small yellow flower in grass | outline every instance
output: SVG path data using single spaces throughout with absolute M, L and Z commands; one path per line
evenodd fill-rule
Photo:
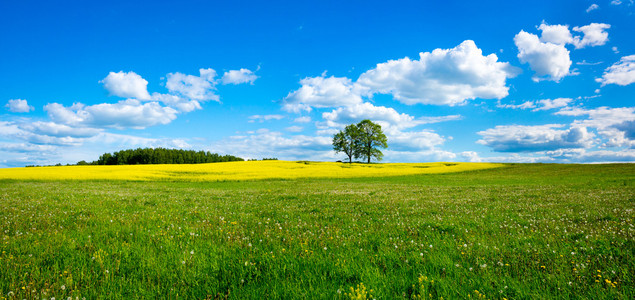
M 546 266 L 542 265 L 544 266 L 541 266 L 542 269 L 546 269 Z

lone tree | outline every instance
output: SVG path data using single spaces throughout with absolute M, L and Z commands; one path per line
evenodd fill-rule
M 345 127 L 344 131 L 341 131 L 334 135 L 333 142 L 333 146 L 336 153 L 342 152 L 346 154 L 349 159 L 349 163 L 353 163 L 352 162 L 353 157 L 359 157 L 358 152 L 358 135 L 359 137 L 357 126 L 352 124 Z
M 343 152 L 349 157 L 349 163 L 352 163 L 352 157 L 358 158 L 361 157 L 365 158 L 369 164 L 372 158 L 374 158 L 378 161 L 382 159 L 383 153 L 377 148 L 387 148 L 387 139 L 382 130 L 380 125 L 368 120 L 364 120 L 359 123 L 346 126 L 344 130 L 334 135 L 333 142 L 333 146 L 336 153 Z
M 373 157 L 379 161 L 383 158 L 383 153 L 377 148 L 388 148 L 387 139 L 382 130 L 380 125 L 366 119 L 356 125 L 359 136 L 358 149 L 359 157 L 366 157 L 369 164 Z

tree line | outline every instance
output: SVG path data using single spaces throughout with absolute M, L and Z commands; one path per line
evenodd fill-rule
M 223 155 L 203 151 L 199 151 L 176 149 L 154 148 L 139 148 L 135 149 L 122 150 L 112 153 L 106 153 L 100 156 L 98 160 L 89 163 L 81 160 L 77 165 L 123 165 L 146 164 L 193 164 L 238 161 L 245 161 L 242 158 L 230 155 Z
M 333 138 L 333 146 L 336 153 L 342 152 L 347 155 L 349 159 L 349 163 L 352 163 L 353 158 L 363 158 L 370 164 L 372 157 L 379 161 L 383 158 L 383 154 L 378 148 L 388 148 L 387 139 L 382 130 L 381 125 L 374 123 L 367 119 L 355 124 L 351 124 L 347 126 L 341 131 L 335 134 Z

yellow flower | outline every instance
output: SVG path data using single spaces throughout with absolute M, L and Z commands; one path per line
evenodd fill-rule
M 364 164 L 348 164 L 329 162 L 314 162 L 302 163 L 290 161 L 246 161 L 242 162 L 230 162 L 203 164 L 193 164 L 135 165 L 103 165 L 14 168 L 0 169 L 0 179 L 68 180 L 84 180 L 89 179 L 112 180 L 164 180 L 197 181 L 242 180 L 255 180 L 273 178 L 287 179 L 304 178 L 345 178 L 358 177 L 393 176 L 446 173 L 502 167 L 502 164 L 490 163 L 408 163 Z

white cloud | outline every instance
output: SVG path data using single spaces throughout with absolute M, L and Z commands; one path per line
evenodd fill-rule
M 532 79 L 536 81 L 546 80 L 559 81 L 566 76 L 576 74 L 569 71 L 571 64 L 570 53 L 565 46 L 568 44 L 574 45 L 576 49 L 592 46 L 597 46 L 604 45 L 608 40 L 608 34 L 605 30 L 610 28 L 612 25 L 601 23 L 594 23 L 584 26 L 574 27 L 573 31 L 583 33 L 583 36 L 573 36 L 569 30 L 568 25 L 549 25 L 544 22 L 537 28 L 542 31 L 540 39 L 536 34 L 528 33 L 522 30 L 514 37 L 514 41 L 519 51 L 518 56 L 519 60 L 523 63 L 528 63 L 530 67 L 536 74 Z
M 139 75 L 132 71 L 128 72 L 119 71 L 118 73 L 110 72 L 107 77 L 98 82 L 103 83 L 105 89 L 108 90 L 111 95 L 127 98 L 134 98 L 142 100 L 147 100 L 151 98 L 147 90 L 147 86 L 148 82 Z
M 593 142 L 593 134 L 587 131 L 586 127 L 572 127 L 568 129 L 556 129 L 564 127 L 565 125 L 552 124 L 533 126 L 511 125 L 498 126 L 477 133 L 483 137 L 478 143 L 487 146 L 498 152 L 531 152 L 553 150 L 567 148 L 588 148 L 592 146 Z
M 237 156 L 245 158 L 254 158 L 273 157 L 286 160 L 295 160 L 311 158 L 311 160 L 336 160 L 335 154 L 332 150 L 332 140 L 330 136 L 317 136 L 295 135 L 286 138 L 281 132 L 270 131 L 266 129 L 262 129 L 255 132 L 247 133 L 247 135 L 236 136 L 216 142 L 210 146 L 210 151 L 221 153 L 230 153 Z
M 438 150 L 436 148 L 445 142 L 445 138 L 430 130 L 414 131 L 409 131 L 405 132 L 389 128 L 385 132 L 388 141 L 389 149 L 396 151 L 414 152 Z
M 635 120 L 635 107 L 609 108 L 611 107 L 600 107 L 592 109 L 586 109 L 577 107 L 575 108 L 565 108 L 555 113 L 556 115 L 573 116 L 589 116 L 589 119 L 585 120 L 578 120 L 574 122 L 574 124 L 587 127 L 604 128 L 627 121 L 631 121 Z
M 152 100 L 160 102 L 181 112 L 190 112 L 198 109 L 202 109 L 200 102 L 196 100 L 187 99 L 180 96 L 168 94 L 152 93 Z
M 536 107 L 533 101 L 526 101 L 521 104 L 516 105 L 512 104 L 504 104 L 498 103 L 497 106 L 499 108 L 518 109 L 527 109 L 534 108 Z
M 363 102 L 358 88 L 350 79 L 343 77 L 324 77 L 327 75 L 323 74 L 321 76 L 315 77 L 309 77 L 305 78 L 300 81 L 301 87 L 297 90 L 290 93 L 282 100 L 282 109 L 289 112 L 311 111 L 313 107 L 317 108 L 336 107 L 352 105 Z
M 359 104 L 338 108 L 330 112 L 326 112 L 322 114 L 323 119 L 327 121 L 327 126 L 332 127 L 342 127 L 346 124 L 358 122 L 364 119 L 369 119 L 385 127 L 397 128 L 401 129 L 410 128 L 419 125 L 460 119 L 461 115 L 455 115 L 436 117 L 432 117 L 416 118 L 404 113 L 399 113 L 393 108 L 381 106 L 376 106 L 370 103 L 366 102 Z
M 447 152 L 438 149 L 436 148 L 444 143 L 445 138 L 430 130 L 424 130 L 404 131 L 420 125 L 461 119 L 461 115 L 456 115 L 416 118 L 413 116 L 403 113 L 399 113 L 393 108 L 381 106 L 376 106 L 367 102 L 365 103 L 338 108 L 330 112 L 326 112 L 322 114 L 324 122 L 318 122 L 319 134 L 331 136 L 348 124 L 355 123 L 365 119 L 369 119 L 381 125 L 384 132 L 387 137 L 390 151 L 385 152 L 387 159 L 394 161 L 400 158 L 407 158 L 408 161 L 416 161 L 426 157 L 430 158 L 433 154 L 437 156 L 443 153 L 446 153 L 440 156 L 448 160 Z M 407 152 L 412 152 L 411 156 L 406 155 Z
M 465 151 L 460 153 L 460 156 L 464 158 L 466 161 L 471 162 L 481 162 L 482 160 L 479 156 L 477 152 L 471 151 Z
M 34 107 L 29 105 L 28 106 L 27 100 L 21 99 L 10 99 L 6 105 L 5 106 L 10 112 L 19 113 L 27 113 L 34 109 Z
M 291 132 L 295 132 L 295 133 L 303 131 L 304 128 L 300 126 L 290 126 L 286 128 L 285 129 L 285 130 Z
M 583 65 L 587 66 L 588 65 L 592 66 L 593 65 L 598 65 L 604 63 L 600 61 L 598 62 L 588 62 L 585 60 L 584 60 L 580 62 L 576 62 L 576 65 Z
M 285 118 L 285 116 L 277 114 L 271 114 L 269 115 L 253 115 L 248 117 L 250 121 L 248 122 L 253 122 L 258 121 L 262 123 L 262 122 L 272 120 L 280 120 L 284 118 Z
M 613 45 L 612 50 L 613 52 L 617 54 L 619 53 L 618 47 L 614 46 Z
M 554 99 L 545 99 L 537 101 L 538 107 L 532 110 L 535 111 L 548 110 L 557 108 L 568 107 L 566 106 L 574 100 L 570 98 L 558 98 Z
M 541 34 L 540 41 L 546 43 L 551 43 L 559 45 L 563 45 L 567 44 L 572 43 L 574 39 L 571 33 L 568 28 L 568 25 L 549 25 L 543 22 L 538 28 L 542 32 Z
M 469 39 L 454 48 L 450 49 L 436 49 L 431 52 L 421 52 L 419 60 L 412 60 L 407 57 L 378 64 L 375 68 L 363 73 L 356 82 L 367 89 L 368 94 L 377 93 L 392 94 L 395 99 L 407 104 L 414 104 L 419 103 L 441 105 L 457 105 L 464 104 L 466 100 L 477 98 L 491 99 L 495 98 L 499 99 L 508 95 L 508 89 L 505 79 L 513 77 L 518 73 L 517 69 L 504 62 L 498 62 L 498 57 L 494 54 L 483 56 L 482 51 Z
M 619 62 L 617 62 L 605 70 L 602 78 L 597 78 L 596 81 L 602 83 L 602 87 L 608 84 L 615 84 L 623 86 L 628 85 L 635 82 L 635 55 L 631 55 L 622 57 Z
M 4 122 L 0 122 L 0 136 L 12 140 L 18 140 L 27 142 L 31 144 L 56 145 L 72 145 L 76 146 L 81 144 L 84 139 L 83 135 L 76 135 L 72 134 L 62 135 L 59 134 L 55 135 L 48 135 L 44 132 L 38 132 L 37 127 L 31 124 L 27 123 Z
M 168 73 L 167 76 L 166 88 L 172 93 L 192 100 L 201 101 L 213 100 L 214 101 L 219 101 L 219 95 L 214 94 L 215 88 L 215 83 L 216 71 L 211 68 L 199 70 L 200 76 L 188 75 L 177 72 L 175 73 Z
M 599 5 L 595 4 L 591 4 L 586 10 L 587 14 L 588 13 L 595 10 L 599 9 Z
M 129 99 L 112 104 L 105 103 L 88 106 L 77 103 L 69 107 L 65 107 L 58 103 L 52 103 L 48 104 L 43 108 L 48 112 L 49 118 L 55 122 L 72 126 L 100 127 L 123 128 L 134 128 L 139 129 L 160 124 L 167 124 L 176 118 L 178 111 L 169 107 L 163 107 L 157 102 L 150 102 L 142 103 L 133 99 Z
M 55 122 L 45 122 L 38 121 L 34 122 L 25 124 L 21 127 L 35 134 L 58 137 L 69 137 L 82 138 L 91 137 L 98 134 L 103 131 L 100 129 L 85 127 L 72 127 L 67 125 L 54 123 Z
M 519 51 L 518 56 L 519 60 L 523 63 L 528 63 L 531 69 L 536 73 L 532 78 L 534 81 L 547 80 L 559 81 L 566 76 L 571 74 L 569 70 L 571 63 L 569 52 L 563 44 L 545 43 L 541 42 L 538 36 L 521 30 L 513 39 Z
M 311 117 L 307 116 L 301 116 L 303 117 L 299 117 L 295 118 L 293 122 L 298 123 L 307 123 L 311 122 Z
M 570 98 L 558 98 L 556 99 L 546 99 L 535 101 L 527 101 L 522 103 L 518 105 L 510 104 L 502 104 L 500 103 L 496 106 L 500 108 L 519 109 L 532 109 L 532 111 L 539 111 L 565 107 L 574 100 Z
M 571 156 L 570 160 L 577 162 L 595 163 L 626 162 L 635 162 L 635 149 L 624 149 L 626 150 L 613 151 L 609 150 L 587 151 L 582 152 L 577 155 Z
M 600 107 L 594 109 L 572 108 L 567 108 L 556 112 L 556 115 L 572 116 L 588 116 L 588 119 L 574 121 L 572 126 L 596 128 L 599 135 L 605 138 L 606 142 L 601 146 L 608 147 L 635 147 L 635 140 L 631 135 L 632 126 L 628 125 L 635 121 L 635 107 L 612 108 L 606 107 Z
M 622 3 L 622 1 L 620 0 L 612 0 L 611 3 L 611 5 L 621 5 Z
M 419 162 L 442 161 L 454 161 L 456 158 L 456 154 L 451 152 L 436 149 L 416 151 L 397 151 L 388 149 L 383 151 L 384 155 L 384 162 Z
M 592 23 L 585 26 L 577 27 L 577 26 L 573 28 L 573 31 L 585 33 L 584 34 L 583 38 L 576 37 L 573 42 L 576 49 L 583 48 L 589 46 L 600 46 L 605 44 L 608 40 L 608 34 L 605 30 L 611 27 L 609 24 L 599 23 Z
M 238 70 L 232 70 L 225 72 L 221 80 L 222 84 L 237 84 L 248 83 L 253 84 L 258 77 L 251 71 L 247 69 L 242 68 Z

